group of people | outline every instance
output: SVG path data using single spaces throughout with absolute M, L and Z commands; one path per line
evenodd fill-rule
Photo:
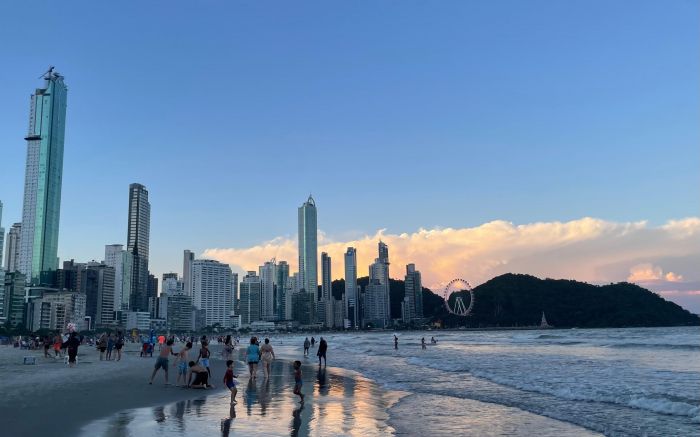
M 116 335 L 112 333 L 103 333 L 97 341 L 97 348 L 100 353 L 100 361 L 105 360 L 113 360 L 114 358 L 112 355 L 114 350 L 116 350 L 116 361 L 120 361 L 122 357 L 122 350 L 125 343 L 125 339 L 121 332 L 117 330 Z
M 319 360 L 319 366 L 321 366 L 323 358 L 323 363 L 324 367 L 326 364 L 327 342 L 323 337 L 320 337 L 319 345 L 318 350 L 316 354 Z M 306 337 L 303 345 L 304 349 L 304 356 L 308 358 L 310 348 L 314 348 L 316 341 L 312 335 L 311 340 L 307 337 Z

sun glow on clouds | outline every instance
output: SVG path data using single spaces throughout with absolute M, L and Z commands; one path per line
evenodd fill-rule
M 587 217 L 567 222 L 542 222 L 518 225 L 500 220 L 469 228 L 450 228 L 420 229 L 412 233 L 392 234 L 384 230 L 350 241 L 336 241 L 319 231 L 319 256 L 322 251 L 329 253 L 333 260 L 332 271 L 334 279 L 344 277 L 343 254 L 349 245 L 357 248 L 359 276 L 367 275 L 368 266 L 377 255 L 377 244 L 380 239 L 389 245 L 392 277 L 403 278 L 406 263 L 415 263 L 422 274 L 424 285 L 436 290 L 454 278 L 463 278 L 476 285 L 505 272 L 526 273 L 542 277 L 567 278 L 590 282 L 613 282 L 625 280 L 647 284 L 654 283 L 657 291 L 662 291 L 665 284 L 687 281 L 700 281 L 700 273 L 686 268 L 700 260 L 700 219 L 694 218 L 670 221 L 662 226 L 653 227 L 644 222 L 614 222 Z M 297 239 L 279 237 L 256 246 L 244 248 L 213 248 L 205 250 L 202 256 L 226 262 L 245 270 L 254 270 L 265 261 L 274 258 L 287 261 L 292 272 L 298 268 Z

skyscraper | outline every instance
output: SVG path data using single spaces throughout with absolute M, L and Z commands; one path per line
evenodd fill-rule
M 21 223 L 14 223 L 7 234 L 5 265 L 5 270 L 9 272 L 18 271 L 19 267 L 20 247 L 21 227 Z
M 356 329 L 360 327 L 359 316 L 359 304 L 360 306 L 357 279 L 357 264 L 356 249 L 352 247 L 348 247 L 344 256 L 345 264 L 345 290 L 346 312 L 351 327 Z
M 233 302 L 233 275 L 230 266 L 213 260 L 195 260 L 192 265 L 193 288 L 194 306 L 199 310 L 205 310 L 205 326 L 210 326 L 216 323 L 227 329 L 232 326 L 234 313 Z
M 386 314 L 387 320 L 391 320 L 390 290 L 389 271 L 389 257 L 388 246 L 380 240 L 378 246 L 378 258 L 376 258 L 374 263 L 370 265 L 369 272 L 369 279 L 371 284 L 375 279 L 377 285 L 385 286 L 385 296 L 384 301 L 386 305 Z
M 126 252 L 121 244 L 105 245 L 105 264 L 113 268 L 115 277 L 114 280 L 114 301 L 113 306 L 115 311 L 125 310 L 128 309 L 128 292 L 126 295 L 126 302 L 123 294 L 124 284 L 124 268 Z
M 319 319 L 323 323 L 325 327 L 332 328 L 334 323 L 333 308 L 331 261 L 331 257 L 326 252 L 322 252 L 321 256 L 322 276 L 322 284 L 321 297 L 318 306 Z
M 257 276 L 255 271 L 248 271 L 242 282 L 239 285 L 239 313 L 241 317 L 241 325 L 249 325 L 253 322 L 260 320 L 260 309 L 261 281 L 259 276 Z
M 308 293 L 313 293 L 313 299 L 306 300 L 313 306 L 316 300 L 318 279 L 317 272 L 318 257 L 317 248 L 317 211 L 314 199 L 310 195 L 307 200 L 298 210 L 298 237 L 299 259 L 299 276 L 302 289 Z M 309 319 L 312 324 L 315 320 L 315 308 L 309 308 Z
M 3 205 L 1 201 L 0 202 L 0 269 L 2 269 L 3 264 L 2 262 L 4 250 L 5 229 L 2 226 L 2 213 Z
M 182 280 L 184 284 L 184 291 L 186 295 L 192 296 L 192 264 L 194 260 L 194 253 L 189 250 L 184 250 L 183 257 L 183 267 Z
M 289 264 L 285 261 L 279 261 L 277 265 L 276 276 L 276 286 L 275 305 L 279 320 L 286 320 L 286 300 L 287 286 L 289 278 Z
M 44 76 L 44 88 L 37 88 L 31 98 L 28 136 L 24 137 L 27 142 L 27 152 L 20 248 L 19 271 L 26 275 L 27 282 L 38 283 L 41 271 L 55 271 L 58 267 L 57 249 L 58 242 L 62 181 L 67 89 L 62 76 L 55 72 L 52 67 Z
M 261 319 L 265 321 L 274 321 L 277 317 L 274 306 L 274 299 L 276 291 L 276 264 L 274 260 L 263 263 L 265 264 L 259 267 L 259 272 L 261 283 Z
M 306 291 L 316 293 L 318 280 L 317 275 L 317 212 L 315 202 L 313 198 L 309 196 L 308 200 L 298 209 L 298 228 L 299 268 L 300 287 Z
M 132 255 L 131 278 L 131 285 L 129 307 L 130 311 L 148 311 L 148 271 L 150 228 L 150 204 L 148 200 L 148 192 L 144 186 L 138 183 L 134 183 L 129 185 L 129 213 L 127 243 L 127 251 Z
M 422 284 L 420 272 L 416 270 L 414 264 L 409 264 L 406 266 L 405 287 L 406 317 L 406 321 L 410 323 L 415 322 L 419 322 L 423 317 L 422 292 Z

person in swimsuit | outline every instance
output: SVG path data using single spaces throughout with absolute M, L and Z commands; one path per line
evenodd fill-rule
M 294 372 L 295 384 L 293 394 L 300 396 L 300 403 L 303 404 L 304 402 L 304 396 L 301 392 L 302 386 L 303 385 L 301 367 L 301 362 L 297 360 L 294 363 Z
M 189 352 L 192 347 L 192 343 L 188 342 L 186 345 L 177 355 L 176 363 L 177 363 L 178 374 L 176 384 L 180 384 L 181 379 L 182 381 L 182 386 L 186 385 L 187 381 L 188 357 Z
M 398 338 L 394 333 L 394 348 L 397 349 L 398 349 Z
M 172 352 L 172 348 L 173 340 L 168 340 L 165 346 L 162 347 L 157 358 L 152 375 L 148 384 L 152 384 L 155 376 L 159 369 L 161 368 L 164 370 L 165 378 L 165 384 L 168 385 L 168 360 L 170 355 L 177 355 Z
M 234 348 L 232 341 L 231 335 L 227 335 L 224 341 L 223 355 L 224 359 L 228 360 L 231 358 Z
M 211 377 L 211 373 L 209 365 L 210 351 L 208 348 L 208 343 L 206 340 L 202 342 L 198 357 L 198 361 L 201 361 L 202 366 L 206 368 L 209 374 L 209 377 Z
M 425 350 L 426 348 L 426 344 L 425 337 L 422 337 L 421 342 L 422 349 Z
M 114 338 L 112 334 L 113 333 L 110 333 L 107 339 L 107 345 L 106 360 L 112 360 L 112 352 L 114 348 Z
M 62 343 L 62 348 L 66 348 L 68 353 L 69 361 L 69 367 L 74 367 L 76 363 L 76 359 L 79 345 L 81 344 L 76 332 L 72 332 L 66 342 Z
M 266 379 L 269 378 L 271 369 L 271 363 L 275 357 L 273 348 L 270 344 L 269 338 L 265 338 L 264 343 L 260 348 L 261 356 L 263 364 L 264 375 Z
M 252 379 L 256 379 L 257 367 L 260 357 L 260 348 L 257 344 L 256 338 L 251 336 L 250 343 L 247 349 L 247 363 L 248 361 L 250 375 Z
M 189 365 L 189 372 L 187 380 L 188 384 L 187 385 L 188 388 L 214 388 L 208 382 L 209 374 L 207 369 L 193 361 L 190 361 L 188 365 Z M 194 381 L 192 381 L 192 374 L 196 375 Z
M 223 381 L 226 386 L 231 392 L 231 405 L 237 404 L 236 400 L 235 400 L 237 392 L 237 388 L 236 387 L 238 383 L 236 379 L 236 375 L 234 375 L 233 370 L 233 365 L 234 361 L 229 359 L 226 363 L 227 369 Z
M 304 356 L 308 356 L 310 344 L 308 337 L 306 337 L 304 343 Z

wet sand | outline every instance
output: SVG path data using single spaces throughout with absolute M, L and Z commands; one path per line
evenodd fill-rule
M 299 404 L 298 397 L 292 393 L 294 383 L 291 360 L 279 359 L 273 362 L 271 377 L 266 380 L 259 374 L 257 380 L 250 380 L 246 372 L 239 372 L 240 385 L 235 407 L 230 405 L 230 394 L 225 392 L 203 393 L 199 398 L 171 403 L 167 405 L 129 410 L 96 421 L 84 427 L 81 436 L 103 435 L 113 437 L 128 435 L 150 436 L 163 435 L 183 436 L 188 435 L 281 435 L 303 436 L 354 435 L 360 436 L 391 435 L 395 431 L 388 423 L 390 409 L 402 397 L 402 393 L 385 391 L 372 382 L 356 373 L 339 368 L 319 369 L 315 363 L 309 362 L 303 365 L 303 392 L 306 396 L 304 405 Z M 243 364 L 237 364 L 237 370 L 243 370 Z
M 190 399 L 202 396 L 204 390 L 186 389 L 174 386 L 165 386 L 162 371 L 157 375 L 153 385 L 148 383 L 156 358 L 142 358 L 138 356 L 140 345 L 129 343 L 121 361 L 101 361 L 94 347 L 83 346 L 79 348 L 78 366 L 72 369 L 64 365 L 62 360 L 43 358 L 43 350 L 24 351 L 7 346 L 0 346 L 0 371 L 2 375 L 0 382 L 0 410 L 2 418 L 2 435 L 12 436 L 39 435 L 49 434 L 53 436 L 75 436 L 86 423 L 122 410 L 153 405 L 160 405 L 179 400 Z M 214 383 L 220 391 L 225 367 L 221 360 L 210 360 Z M 37 358 L 37 365 L 22 365 L 23 356 L 33 356 Z M 177 376 L 170 360 L 169 382 L 174 383 Z

